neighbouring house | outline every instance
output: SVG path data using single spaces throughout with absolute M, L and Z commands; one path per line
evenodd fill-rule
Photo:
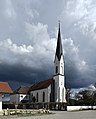
M 2 109 L 2 104 L 3 98 L 4 98 L 6 94 L 12 94 L 13 92 L 11 88 L 8 83 L 9 82 L 0 82 L 0 112 Z
M 28 92 L 30 87 L 26 86 L 21 86 L 15 91 L 14 91 L 10 98 L 10 102 L 14 104 L 25 103 L 29 102 L 29 96 Z
M 61 38 L 60 27 L 60 22 L 59 25 L 59 29 L 58 33 L 57 44 L 55 56 L 54 63 L 54 74 L 51 79 L 42 81 L 38 83 L 33 85 L 30 89 L 29 91 L 30 97 L 30 101 L 33 102 L 49 102 L 62 103 L 66 102 L 66 94 L 65 83 L 64 64 L 65 66 L 64 62 L 64 58 L 62 44 Z

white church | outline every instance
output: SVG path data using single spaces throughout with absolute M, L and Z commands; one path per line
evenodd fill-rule
M 60 22 L 59 24 L 59 29 L 58 33 L 57 44 L 55 56 L 54 63 L 54 77 L 53 75 L 52 79 L 42 81 L 30 87 L 29 92 L 29 98 L 30 102 L 39 102 L 37 103 L 41 102 L 50 103 L 48 102 L 62 103 L 66 103 L 66 94 L 65 83 L 64 68 L 64 58 L 62 44 L 60 30 Z

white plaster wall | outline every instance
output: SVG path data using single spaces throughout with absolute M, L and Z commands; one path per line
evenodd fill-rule
M 45 92 L 45 102 L 50 102 L 50 96 L 51 90 L 51 86 L 50 86 L 47 88 L 33 91 L 30 92 L 31 96 L 33 93 L 33 97 L 34 95 L 36 99 L 36 95 L 38 92 L 38 102 L 43 102 L 43 92 Z
M 2 111 L 2 95 L 0 95 L 0 111 Z
M 62 102 L 66 102 L 66 90 L 64 86 L 62 90 L 63 90 L 62 93 L 63 93 L 62 96 L 63 94 L 62 98 Z
M 53 77 L 55 80 L 55 82 L 57 82 L 58 87 L 64 87 L 64 82 L 65 84 L 64 80 L 64 76 L 60 75 L 57 75 Z
M 58 75 L 53 77 L 55 81 L 55 92 L 56 90 L 55 94 L 55 98 L 56 102 L 66 102 L 66 90 L 64 84 L 65 83 L 64 80 L 64 76 Z

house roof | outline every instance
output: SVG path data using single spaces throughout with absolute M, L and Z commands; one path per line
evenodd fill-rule
M 53 83 L 53 79 L 47 79 L 49 80 L 45 80 L 33 85 L 34 86 L 31 86 L 29 91 L 33 91 L 43 89 L 50 87 L 48 86 Z
M 13 92 L 16 94 L 27 94 L 29 90 L 30 87 L 26 86 L 21 86 L 15 91 Z
M 0 93 L 13 93 L 13 92 L 8 83 L 9 82 L 0 82 Z

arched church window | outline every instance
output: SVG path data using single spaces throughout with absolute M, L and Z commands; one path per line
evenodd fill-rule
M 55 82 L 55 100 L 57 100 L 57 82 Z
M 61 101 L 60 94 L 61 96 L 60 91 L 60 86 L 58 89 L 58 101 Z
M 63 86 L 62 93 L 62 101 L 64 101 L 64 94 L 65 96 L 64 92 L 64 88 Z
M 56 75 L 58 72 L 58 66 L 56 66 Z
M 31 102 L 33 98 L 33 93 L 32 92 L 29 96 L 30 100 Z
M 43 102 L 45 102 L 45 92 L 43 92 Z
M 61 66 L 61 72 L 63 75 L 64 70 L 63 72 L 63 66 Z
M 38 103 L 38 92 L 36 95 L 36 100 Z

